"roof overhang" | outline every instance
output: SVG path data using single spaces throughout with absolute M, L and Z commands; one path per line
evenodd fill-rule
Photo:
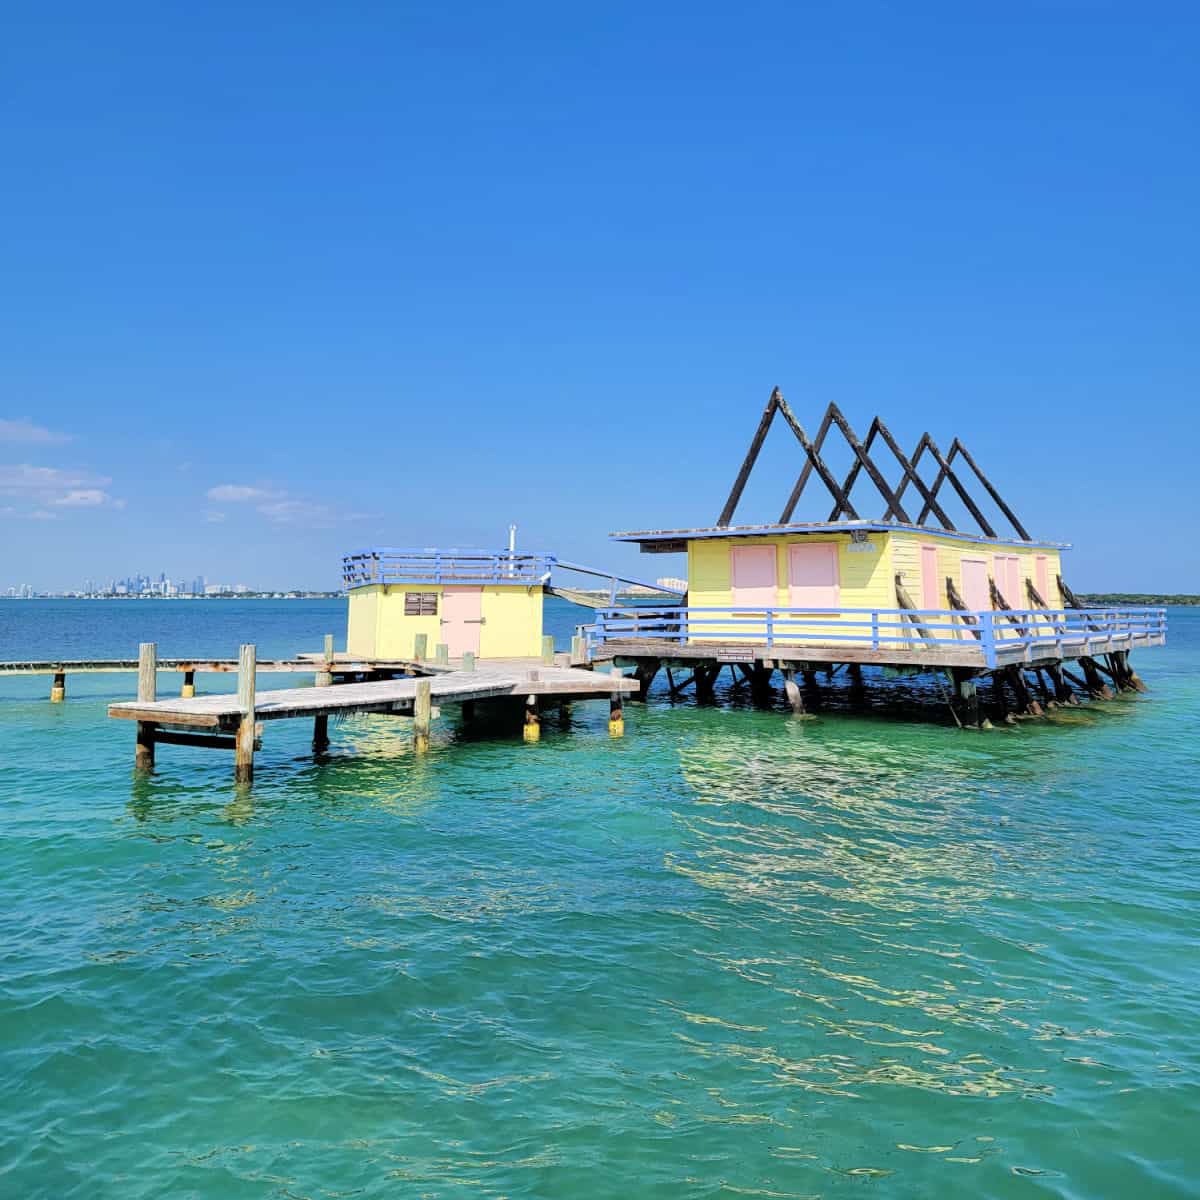
M 989 536 L 913 525 L 865 520 L 845 520 L 836 522 L 776 524 L 617 532 L 609 534 L 611 540 L 639 544 L 643 553 L 662 553 L 683 552 L 688 541 L 706 539 L 728 539 L 782 535 L 795 536 L 823 535 L 861 531 L 865 533 L 886 533 L 905 532 L 938 539 L 1008 547 L 1068 550 L 1071 544 L 1038 539 L 1025 540 Z

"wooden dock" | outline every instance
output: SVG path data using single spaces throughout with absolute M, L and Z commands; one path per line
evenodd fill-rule
M 640 682 L 616 672 L 608 674 L 535 659 L 427 662 L 411 660 L 364 663 L 343 654 L 302 659 L 308 671 L 317 671 L 317 686 L 256 692 L 256 648 L 244 645 L 238 663 L 238 693 L 158 700 L 154 691 L 158 665 L 153 644 L 143 644 L 139 662 L 139 698 L 109 704 L 109 717 L 137 722 L 136 766 L 145 770 L 153 766 L 155 746 L 160 743 L 235 750 L 235 777 L 246 783 L 253 777 L 253 758 L 265 721 L 306 718 L 314 720 L 314 750 L 328 747 L 328 718 L 362 713 L 412 717 L 416 750 L 427 750 L 434 704 L 458 704 L 468 718 L 476 701 L 510 699 L 523 705 L 525 740 L 536 741 L 540 735 L 540 705 L 547 700 L 607 698 L 610 705 L 609 731 L 618 737 L 623 731 L 622 698 L 639 692 Z M 398 677 L 334 684 L 336 675 L 398 672 L 411 672 Z

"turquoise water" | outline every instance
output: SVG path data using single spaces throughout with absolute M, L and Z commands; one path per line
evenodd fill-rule
M 448 709 L 428 758 L 413 761 L 406 722 L 366 717 L 337 726 L 330 759 L 314 765 L 302 722 L 269 726 L 252 793 L 234 791 L 228 755 L 164 746 L 151 781 L 132 778 L 132 728 L 104 718 L 104 704 L 131 691 L 129 676 L 70 677 L 67 704 L 47 704 L 48 679 L 0 679 L 0 1195 L 16 1197 L 864 1197 L 1182 1197 L 1196 1195 L 1200 1086 L 1197 907 L 1200 896 L 1200 613 L 1173 609 L 1170 647 L 1134 656 L 1153 693 L 980 735 L 938 725 L 840 714 L 804 722 L 747 707 L 630 706 L 625 739 L 608 739 L 604 704 L 576 704 L 567 727 L 551 716 L 540 744 L 523 745 L 506 718 L 483 719 L 466 732 Z M 162 652 L 226 653 L 246 638 L 267 655 L 314 648 L 345 612 L 340 602 L 0 604 L 0 658 L 58 652 L 130 654 L 141 637 L 157 637 Z

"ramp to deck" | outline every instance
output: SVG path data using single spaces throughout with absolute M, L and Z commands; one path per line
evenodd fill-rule
M 566 667 L 525 664 L 481 664 L 469 671 L 444 667 L 427 677 L 433 703 L 459 703 L 503 697 L 526 697 L 585 698 L 637 693 L 641 684 L 635 679 Z M 253 715 L 257 721 L 363 713 L 412 714 L 418 679 L 412 676 L 388 680 L 317 687 L 280 689 L 256 693 Z M 233 731 L 243 717 L 235 693 L 153 701 L 119 701 L 108 706 L 109 717 L 156 724 Z

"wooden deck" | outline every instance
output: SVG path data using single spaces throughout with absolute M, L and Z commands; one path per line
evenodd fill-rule
M 474 670 L 465 671 L 455 664 L 419 664 L 431 674 L 426 678 L 433 703 L 460 703 L 504 697 L 571 699 L 634 694 L 640 686 L 636 679 L 568 667 L 548 666 L 534 659 L 479 662 Z M 364 713 L 413 714 L 419 680 L 415 676 L 395 679 L 317 687 L 280 689 L 260 692 L 254 697 L 253 714 L 257 722 L 283 719 Z M 155 724 L 231 732 L 237 729 L 243 714 L 236 694 L 223 694 L 150 701 L 119 701 L 108 706 L 109 717 Z M 333 670 L 344 670 L 345 659 L 338 659 Z
M 952 667 L 991 670 L 982 644 L 969 637 L 960 642 L 915 642 L 909 649 L 894 645 L 884 649 L 829 643 L 807 642 L 793 646 L 737 641 L 710 640 L 682 643 L 667 638 L 608 638 L 590 654 L 594 661 L 657 659 L 666 662 L 710 661 L 736 663 L 807 663 L 822 667 L 844 663 L 941 668 Z M 1101 633 L 1085 637 L 1075 634 L 1039 645 L 999 642 L 996 646 L 996 667 L 1015 665 L 1033 666 L 1164 644 L 1166 638 L 1153 634 L 1117 634 Z

